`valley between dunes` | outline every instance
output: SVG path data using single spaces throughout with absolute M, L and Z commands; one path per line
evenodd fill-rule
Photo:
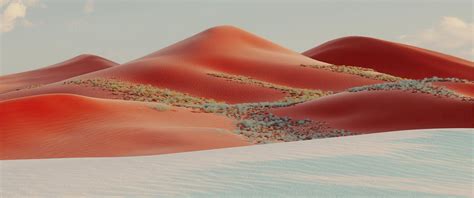
M 204 31 L 177 43 L 122 65 L 95 55 L 81 55 L 54 65 L 22 73 L 0 76 L 0 122 L 1 144 L 0 159 L 15 159 L 122 156 L 150 155 L 278 142 L 284 142 L 399 130 L 437 128 L 474 128 L 474 67 L 472 62 L 416 47 L 364 37 L 350 37 L 333 40 L 300 54 L 273 43 L 263 38 L 232 26 L 218 26 Z

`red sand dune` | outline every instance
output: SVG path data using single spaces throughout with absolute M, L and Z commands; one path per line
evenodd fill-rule
M 0 102 L 0 120 L 1 142 L 0 159 L 52 158 L 69 157 L 127 156 L 159 154 L 248 145 L 245 140 L 225 130 L 233 128 L 232 121 L 224 117 L 213 114 L 195 113 L 183 108 L 173 108 L 164 112 L 150 108 L 151 103 L 142 103 L 92 98 L 74 95 L 61 94 L 59 95 L 51 94 L 21 98 Z
M 84 54 L 54 65 L 35 70 L 19 73 L 2 76 L 0 76 L 0 94 L 32 86 L 42 85 L 60 81 L 76 76 L 100 70 L 109 68 L 118 64 L 112 61 L 93 55 L 88 55 Z
M 338 65 L 350 65 L 371 68 L 381 72 L 401 77 L 416 79 L 420 79 L 433 76 L 444 77 L 453 77 L 474 80 L 474 66 L 472 62 L 432 51 L 411 46 L 372 38 L 354 36 L 352 37 L 346 37 L 330 41 L 304 52 L 303 54 L 314 59 Z
M 219 26 L 210 29 L 144 57 L 112 68 L 80 76 L 75 79 L 82 79 L 102 77 L 113 77 L 130 81 L 154 85 L 158 87 L 167 88 L 230 103 L 273 101 L 283 98 L 285 94 L 272 89 L 251 85 L 232 82 L 207 75 L 210 72 L 223 72 L 231 74 L 248 76 L 256 79 L 293 87 L 310 88 L 339 91 L 351 87 L 377 83 L 381 81 L 371 80 L 357 76 L 316 69 L 301 67 L 300 64 L 325 64 L 284 48 L 252 34 L 231 26 Z M 34 90 L 29 90 L 0 97 L 4 100 L 21 96 L 26 96 L 41 93 L 51 93 L 65 88 L 52 88 L 52 86 L 62 86 L 58 84 Z M 75 92 L 75 90 L 70 91 L 64 90 L 68 93 Z
M 309 118 L 310 119 L 327 122 L 331 127 L 345 129 L 358 133 L 365 133 L 380 132 L 396 130 L 431 128 L 474 128 L 474 102 L 464 102 L 459 100 L 446 98 L 440 98 L 425 94 L 413 93 L 397 91 L 371 91 L 369 92 L 346 93 L 347 92 L 325 97 L 312 101 L 289 107 L 274 110 L 275 115 L 286 116 L 301 119 Z
M 350 87 L 376 83 L 380 81 L 371 80 L 357 76 L 315 69 L 300 67 L 299 64 L 325 64 L 279 46 L 257 36 L 232 26 L 219 26 L 207 30 L 189 38 L 132 62 L 87 76 L 110 76 L 153 85 L 170 88 L 201 96 L 225 100 L 229 102 L 248 102 L 257 100 L 268 95 L 262 88 L 252 88 L 246 85 L 232 86 L 233 89 L 228 89 L 228 93 L 218 93 L 225 86 L 231 86 L 223 81 L 206 75 L 207 72 L 223 72 L 238 75 L 242 75 L 269 82 L 293 87 L 306 88 L 313 88 L 327 90 L 343 90 Z M 241 91 L 248 100 L 236 99 L 224 95 Z

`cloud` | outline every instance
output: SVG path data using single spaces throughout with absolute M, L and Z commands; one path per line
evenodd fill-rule
M 20 21 L 25 18 L 27 9 L 26 5 L 21 1 L 13 1 L 9 2 L 6 2 L 5 4 L 9 3 L 0 15 L 1 19 L 1 24 L 0 28 L 1 32 L 8 32 L 14 29 L 16 23 Z
M 40 0 L 25 0 L 25 5 L 28 7 L 32 7 L 38 5 L 39 1 Z
M 88 14 L 94 12 L 95 8 L 94 1 L 92 0 L 86 0 L 83 10 L 86 14 Z
M 403 35 L 399 37 L 402 42 L 447 53 L 472 60 L 474 56 L 474 37 L 472 36 L 474 33 L 474 23 L 470 23 L 466 22 L 461 19 L 454 17 L 446 16 L 441 18 L 441 19 L 437 24 L 432 27 L 424 29 L 414 34 L 408 35 Z
M 11 31 L 18 25 L 25 27 L 32 27 L 34 24 L 26 18 L 28 8 L 35 7 L 39 5 L 41 7 L 47 7 L 43 4 L 39 4 L 39 0 L 0 0 L 0 8 L 2 8 L 2 12 L 0 14 L 0 32 L 7 32 Z
M 9 2 L 11 0 L 0 0 L 0 8 L 1 8 Z

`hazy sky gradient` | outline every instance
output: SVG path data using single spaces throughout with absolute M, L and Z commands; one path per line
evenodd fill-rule
M 120 63 L 126 62 L 153 52 L 213 26 L 227 24 L 242 28 L 298 52 L 302 52 L 326 41 L 344 36 L 361 35 L 399 42 L 411 43 L 423 47 L 470 59 L 474 53 L 472 45 L 473 17 L 472 2 L 468 0 L 425 1 L 421 0 L 349 1 L 241 1 L 174 1 L 126 0 L 0 0 L 2 16 L 1 49 L 1 73 L 6 74 L 24 71 L 50 65 L 84 53 L 96 54 Z M 8 4 L 21 2 L 25 7 L 24 15 L 15 14 L 7 11 Z M 15 24 L 10 31 L 5 28 L 7 23 Z M 9 14 L 17 17 L 12 20 Z

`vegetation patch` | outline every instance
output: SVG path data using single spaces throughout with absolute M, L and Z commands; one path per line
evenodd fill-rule
M 281 102 L 294 103 L 298 103 L 318 98 L 323 96 L 332 94 L 334 92 L 325 92 L 320 90 L 304 89 L 294 88 L 286 86 L 280 85 L 258 80 L 248 77 L 244 76 L 234 75 L 223 73 L 208 73 L 208 75 L 219 78 L 221 78 L 238 83 L 254 85 L 262 87 L 276 90 L 286 94 L 287 96 Z
M 211 103 L 217 103 L 215 100 L 199 97 L 192 96 L 188 94 L 170 90 L 168 89 L 158 88 L 151 85 L 140 84 L 127 82 L 113 79 L 97 78 L 96 79 L 80 80 L 73 80 L 64 82 L 64 84 L 73 84 L 85 86 L 95 87 L 110 92 L 114 95 L 121 99 L 128 100 L 150 102 L 159 102 L 175 106 L 183 106 L 204 104 Z
M 446 82 L 463 83 L 474 83 L 473 81 L 470 81 L 466 79 L 452 78 L 442 78 L 434 76 L 434 77 L 422 79 L 421 81 L 425 83 L 440 82 Z
M 171 106 L 164 104 L 158 103 L 160 104 L 153 105 L 152 108 L 157 110 L 160 111 L 167 111 L 171 109 Z
M 30 85 L 25 87 L 15 89 L 15 91 L 17 91 L 27 89 L 31 89 L 40 87 L 44 85 L 45 84 L 32 84 L 34 85 Z
M 281 117 L 271 114 L 270 110 L 274 108 L 285 107 L 292 105 L 295 103 L 283 102 L 263 102 L 261 103 L 245 103 L 232 105 L 222 104 L 206 104 L 200 107 L 205 112 L 219 113 L 236 120 L 236 124 L 237 128 L 234 132 L 248 138 L 251 142 L 259 144 L 273 142 L 285 142 L 303 140 L 308 140 L 318 138 L 322 138 L 344 136 L 351 135 L 351 132 L 341 129 L 336 129 L 330 128 L 325 122 L 319 122 L 307 119 L 301 120 L 295 120 L 288 117 Z
M 337 65 L 310 65 L 300 64 L 300 66 L 305 67 L 320 69 L 326 70 L 334 72 L 343 73 L 354 75 L 370 79 L 390 82 L 394 82 L 402 80 L 404 80 L 404 78 L 402 78 L 378 72 L 372 69 L 353 66 Z
M 370 85 L 358 87 L 351 88 L 346 91 L 351 92 L 371 91 L 384 90 L 394 90 L 409 91 L 415 93 L 420 93 L 429 94 L 440 97 L 445 97 L 459 99 L 465 101 L 474 101 L 474 99 L 457 93 L 444 87 L 440 86 L 436 86 L 431 83 L 436 82 L 470 82 L 462 79 L 450 78 L 442 78 L 434 77 L 432 78 L 427 78 L 420 80 L 404 80 L 392 83 L 386 83 Z

